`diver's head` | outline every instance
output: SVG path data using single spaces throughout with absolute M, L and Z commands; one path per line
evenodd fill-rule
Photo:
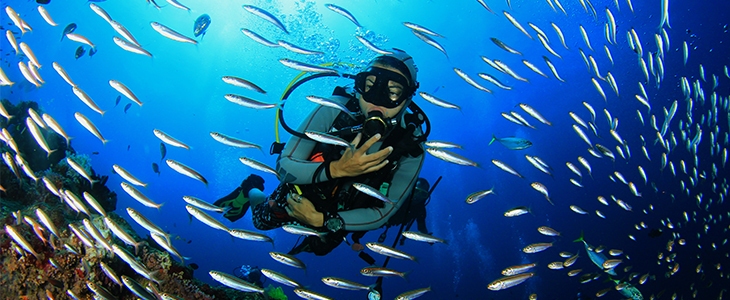
M 414 187 L 413 193 L 412 200 L 415 203 L 422 203 L 426 201 L 429 195 L 430 185 L 426 179 L 422 178 L 418 178 Z
M 412 57 L 402 50 L 392 49 L 392 54 L 378 56 L 372 61 L 367 69 L 356 76 L 355 83 L 355 88 L 359 95 L 358 99 L 362 114 L 366 116 L 366 120 L 363 126 L 363 132 L 367 138 L 378 133 L 385 136 L 392 128 L 391 119 L 398 120 L 410 103 L 419 85 L 417 81 L 417 69 Z

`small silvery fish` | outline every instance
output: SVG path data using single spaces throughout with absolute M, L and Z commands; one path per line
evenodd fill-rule
M 362 269 L 361 268 L 360 273 L 365 276 L 377 277 L 390 276 L 398 276 L 406 280 L 409 272 L 401 272 L 391 269 L 380 267 L 366 267 Z
M 427 148 L 426 151 L 430 154 L 442 160 L 452 163 L 468 166 L 474 166 L 478 168 L 479 164 L 466 158 L 453 152 L 438 148 Z
M 159 203 L 159 204 L 154 202 L 131 185 L 125 182 L 122 182 L 121 185 L 124 191 L 126 192 L 133 198 L 144 205 L 148 207 L 160 209 L 164 203 Z
M 124 50 L 126 51 L 151 57 L 153 56 L 150 52 L 137 45 L 133 44 L 121 39 L 121 38 L 115 36 L 113 39 L 114 43 Z
M 226 145 L 239 148 L 253 148 L 261 150 L 261 146 L 235 138 L 229 136 L 218 132 L 210 132 L 211 137 L 217 141 Z
M 277 176 L 278 179 L 279 175 L 276 170 L 272 168 L 265 164 L 253 159 L 245 157 L 240 157 L 239 160 L 245 165 L 257 170 L 271 174 Z
M 409 291 L 403 293 L 399 295 L 394 299 L 396 300 L 406 300 L 418 298 L 427 292 L 431 291 L 431 287 L 430 286 L 428 287 L 422 288 Z
M 431 235 L 415 231 L 405 231 L 401 234 L 405 237 L 412 240 L 424 242 L 429 243 L 439 243 L 448 244 L 448 241 L 444 239 L 438 238 Z
M 523 252 L 528 254 L 540 252 L 545 250 L 553 246 L 553 244 L 551 243 L 536 243 L 528 245 L 524 249 L 523 247 Z
M 127 170 L 116 164 L 112 165 L 114 171 L 118 174 L 125 180 L 135 185 L 140 186 L 146 187 L 147 183 L 142 182 L 130 173 Z
M 496 38 L 492 37 L 493 38 L 490 38 L 492 42 L 500 48 L 508 52 L 514 54 L 521 55 L 523 54 L 516 50 L 515 50 L 500 40 Z
M 529 264 L 524 264 L 511 266 L 502 270 L 501 274 L 507 276 L 521 274 L 529 271 L 537 265 L 537 263 L 527 263 Z
M 246 240 L 268 242 L 272 244 L 272 248 L 274 245 L 274 241 L 270 237 L 260 233 L 255 232 L 242 229 L 231 229 L 227 232 L 233 236 L 237 238 Z
M 523 176 L 513 168 L 505 163 L 499 160 L 493 159 L 492 162 L 493 164 L 502 170 L 509 173 L 519 177 L 522 178 L 524 178 L 524 176 Z
M 364 184 L 360 183 L 353 183 L 352 186 L 356 188 L 359 191 L 367 195 L 387 203 L 393 204 L 394 202 L 384 195 L 379 191 L 374 188 Z
M 225 99 L 233 103 L 246 107 L 256 109 L 268 109 L 272 108 L 277 107 L 277 104 L 273 104 L 261 102 L 250 98 L 238 95 L 232 94 L 225 95 Z
M 533 39 L 532 37 L 518 21 L 510 14 L 506 11 L 503 11 L 503 13 L 508 20 L 519 30 L 531 39 Z
M 305 135 L 311 139 L 317 142 L 327 144 L 349 148 L 353 150 L 354 146 L 340 137 L 334 136 L 326 133 L 313 131 L 305 131 Z
M 371 287 L 356 282 L 335 277 L 324 277 L 320 280 L 325 284 L 332 287 L 341 289 L 350 290 L 370 290 Z
M 488 190 L 478 191 L 473 193 L 467 196 L 466 201 L 467 204 L 472 204 L 480 200 L 488 195 L 497 194 L 494 192 L 494 188 L 492 188 Z
M 320 232 L 310 228 L 298 225 L 293 225 L 289 224 L 291 225 L 286 225 L 282 226 L 282 229 L 287 232 L 293 234 L 297 235 L 312 236 L 317 236 L 322 237 L 326 235 L 328 233 L 324 232 Z
M 486 80 L 500 88 L 507 90 L 511 90 L 513 88 L 504 84 L 495 77 L 491 75 L 484 73 L 478 73 L 478 76 L 485 80 Z
M 417 258 L 414 256 L 406 253 L 400 250 L 377 243 L 373 242 L 367 242 L 366 245 L 368 249 L 377 253 L 391 257 L 401 259 L 406 259 L 414 261 L 417 261 Z
M 268 278 L 279 283 L 296 288 L 302 287 L 300 286 L 302 285 L 292 279 L 280 273 L 267 269 L 260 269 L 261 273 Z
M 314 292 L 313 291 L 302 288 L 296 288 L 295 290 L 294 288 L 294 293 L 301 298 L 305 299 L 320 300 L 333 300 L 333 298 L 328 297 L 322 294 Z
M 457 75 L 470 85 L 478 89 L 488 93 L 492 93 L 492 91 L 482 86 L 473 79 L 467 74 L 460 69 L 459 68 L 455 68 L 453 69 L 457 74 Z
M 542 234 L 548 236 L 560 236 L 560 232 L 559 232 L 554 229 L 547 226 L 541 226 L 537 228 L 537 231 Z
M 306 99 L 312 102 L 320 105 L 337 109 L 345 113 L 350 117 L 353 119 L 357 119 L 353 116 L 353 113 L 344 105 L 342 103 L 325 98 L 312 95 L 306 97 Z
M 257 85 L 247 80 L 238 77 L 230 76 L 223 76 L 222 79 L 225 83 L 235 86 L 245 88 L 262 94 L 266 94 L 266 91 L 261 88 Z
M 550 204 L 554 205 L 549 196 L 549 194 L 547 188 L 542 184 L 538 182 L 533 182 L 531 185 L 533 188 L 534 189 L 544 195 L 546 199 Z
M 79 112 L 76 112 L 74 115 L 75 119 L 86 129 L 95 136 L 105 145 L 108 141 L 108 140 L 104 138 L 102 134 L 99 130 L 93 123 L 91 120 L 90 120 L 85 116 Z
M 194 206 L 190 205 L 186 205 L 185 207 L 188 212 L 197 219 L 207 225 L 213 228 L 222 230 L 228 232 L 231 230 L 219 221 L 213 218 L 213 217 Z
M 255 6 L 249 5 L 243 5 L 243 8 L 247 11 L 273 24 L 287 34 L 289 33 L 281 21 L 277 18 L 267 11 Z
M 91 176 L 85 168 L 81 166 L 78 162 L 67 156 L 66 160 L 67 164 L 73 168 L 71 169 L 73 169 L 84 178 L 89 181 L 92 186 L 92 188 L 94 183 L 98 182 L 98 180 L 95 180 L 91 178 Z
M 421 31 L 413 30 L 412 29 L 412 33 L 427 44 L 437 49 L 444 54 L 447 58 L 448 60 L 448 55 L 446 51 L 443 46 L 436 41 L 431 38 L 430 36 L 422 34 Z
M 518 207 L 517 207 L 507 210 L 504 214 L 505 217 L 514 217 L 522 215 L 529 213 L 531 213 L 529 209 L 530 208 L 528 208 L 524 206 L 520 206 Z
M 164 143 L 168 144 L 172 146 L 183 148 L 190 151 L 190 147 L 188 145 L 158 129 L 154 129 L 153 131 L 154 135 L 164 142 Z
M 384 55 L 388 55 L 393 54 L 393 52 L 381 49 L 375 45 L 370 41 L 361 36 L 356 36 L 357 39 L 364 45 L 369 49 L 379 54 Z
M 491 290 L 496 291 L 506 289 L 518 285 L 522 283 L 528 279 L 534 276 L 535 273 L 526 273 L 505 277 L 503 277 L 492 282 L 486 287 Z
M 332 73 L 336 74 L 339 73 L 335 70 L 330 68 L 322 67 L 301 62 L 289 59 L 280 59 L 279 62 L 288 67 L 296 70 L 304 72 L 321 73 Z
M 272 42 L 268 40 L 256 33 L 248 29 L 242 27 L 241 31 L 242 33 L 250 38 L 255 41 L 265 46 L 274 48 L 279 47 L 281 47 L 276 43 Z
M 126 97 L 131 100 L 137 104 L 141 107 L 143 104 L 133 92 L 126 86 L 120 82 L 116 80 L 109 80 L 109 84 L 116 90 L 122 94 Z
M 264 294 L 264 289 L 253 284 L 243 280 L 235 276 L 229 275 L 229 274 L 213 270 L 212 269 L 209 273 L 213 279 L 219 282 L 224 285 L 237 290 L 245 292 L 254 292 Z
M 277 40 L 277 44 L 283 48 L 292 52 L 305 55 L 322 55 L 323 53 L 324 52 L 306 49 L 288 42 L 281 40 Z
M 203 183 L 207 186 L 209 182 L 199 172 L 175 160 L 168 159 L 165 161 L 169 167 L 181 174 L 197 180 Z
M 459 109 L 461 108 L 457 105 L 453 104 L 438 98 L 425 92 L 419 92 L 419 95 L 424 99 L 431 103 L 440 107 L 452 109 Z
M 356 19 L 349 11 L 342 7 L 332 4 L 325 4 L 325 7 L 345 17 L 349 20 L 353 22 L 357 27 L 362 27 L 358 21 Z
M 297 268 L 306 270 L 306 266 L 302 261 L 295 257 L 291 255 L 283 253 L 277 252 L 269 252 L 270 256 L 275 260 L 283 264 Z
M 183 200 L 187 203 L 201 209 L 216 212 L 221 213 L 225 211 L 223 208 L 216 206 L 200 199 L 192 196 L 186 196 L 188 195 L 184 196 L 183 195 Z
M 431 140 L 424 142 L 424 145 L 428 147 L 437 148 L 457 148 L 461 150 L 462 146 L 455 143 L 444 141 L 434 140 Z

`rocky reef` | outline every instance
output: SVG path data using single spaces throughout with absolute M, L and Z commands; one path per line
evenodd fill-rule
M 136 234 L 126 221 L 115 213 L 117 194 L 106 187 L 107 176 L 95 172 L 91 166 L 91 158 L 87 155 L 76 153 L 64 138 L 50 130 L 42 131 L 47 142 L 54 151 L 48 156 L 25 126 L 29 108 L 42 113 L 35 102 L 22 102 L 15 106 L 3 99 L 2 104 L 12 118 L 0 118 L 0 124 L 12 138 L 14 145 L 7 141 L 5 132 L 0 147 L 6 166 L 0 166 L 0 219 L 3 223 L 0 238 L 0 299 L 64 299 L 68 297 L 82 299 L 104 298 L 119 299 L 137 299 L 150 294 L 155 300 L 164 296 L 168 299 L 263 299 L 263 295 L 238 291 L 225 287 L 214 287 L 193 278 L 194 269 L 175 260 L 147 236 L 143 238 Z M 133 254 L 134 259 L 154 275 L 154 282 L 142 276 L 110 248 L 111 243 Z M 79 212 L 78 207 L 72 208 L 62 191 L 72 195 L 91 195 L 101 208 Z M 108 227 L 101 212 L 141 245 L 136 249 L 126 245 Z M 67 157 L 81 165 L 94 182 L 93 186 L 66 162 Z M 280 289 L 269 287 L 266 293 L 276 299 L 286 299 Z M 142 291 L 133 292 L 128 285 L 120 281 L 121 276 L 134 281 L 131 285 L 141 287 Z M 108 266 L 117 277 L 104 271 L 100 265 Z M 98 230 L 98 236 L 94 237 L 93 230 Z

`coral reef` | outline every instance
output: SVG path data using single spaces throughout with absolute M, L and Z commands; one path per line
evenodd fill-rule
M 262 295 L 245 293 L 224 287 L 212 287 L 193 278 L 193 268 L 184 265 L 171 258 L 170 254 L 137 235 L 125 220 L 113 212 L 116 207 L 116 194 L 106 187 L 107 176 L 99 176 L 91 167 L 91 160 L 89 156 L 76 153 L 60 136 L 49 130 L 43 132 L 51 149 L 58 149 L 48 156 L 28 132 L 25 121 L 30 107 L 41 114 L 36 102 L 22 102 L 16 106 L 3 99 L 2 104 L 13 117 L 9 120 L 0 117 L 0 127 L 6 128 L 36 179 L 19 169 L 13 169 L 14 149 L 7 143 L 0 143 L 0 152 L 10 156 L 11 162 L 5 161 L 6 167 L 0 167 L 0 252 L 0 299 L 65 299 L 67 293 L 76 295 L 81 299 L 93 299 L 96 292 L 108 293 L 119 299 L 135 299 L 139 298 L 123 284 L 116 282 L 102 270 L 101 263 L 106 264 L 119 277 L 128 276 L 153 294 L 164 293 L 184 299 L 263 299 Z M 67 190 L 81 199 L 84 192 L 90 193 L 104 209 L 108 218 L 141 244 L 134 258 L 152 273 L 156 282 L 146 279 L 103 244 L 109 243 L 118 245 L 131 253 L 136 251 L 112 234 L 101 215 L 92 210 L 88 215 L 75 211 L 50 188 L 41 178 L 45 178 L 54 188 Z M 80 164 L 95 181 L 93 185 L 81 176 L 66 163 L 67 155 Z M 39 215 L 38 210 L 46 214 L 47 226 Z M 86 227 L 93 227 L 92 231 L 98 231 L 99 240 Z M 52 235 L 51 228 L 55 226 L 58 236 Z M 75 233 L 71 227 L 82 233 Z

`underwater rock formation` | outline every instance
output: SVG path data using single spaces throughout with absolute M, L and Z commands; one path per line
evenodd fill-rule
M 3 99 L 2 104 L 13 118 L 0 118 L 0 128 L 6 128 L 16 146 L 0 142 L 0 150 L 4 155 L 5 167 L 0 167 L 0 265 L 0 299 L 91 299 L 97 296 L 101 299 L 157 299 L 164 293 L 174 299 L 264 299 L 258 294 L 241 292 L 225 287 L 212 287 L 193 278 L 193 269 L 172 259 L 170 254 L 137 235 L 125 220 L 112 211 L 116 210 L 117 194 L 105 186 L 108 176 L 100 176 L 92 169 L 90 156 L 75 152 L 65 139 L 49 130 L 44 130 L 44 136 L 53 152 L 47 156 L 25 126 L 29 108 L 42 113 L 35 102 L 23 102 L 16 106 Z M 125 249 L 135 261 L 150 271 L 152 280 L 146 278 L 114 252 L 111 245 Z M 104 215 L 140 245 L 136 250 L 113 234 L 106 224 Z M 81 166 L 94 183 L 84 178 L 66 162 L 67 156 Z M 85 204 L 71 204 L 77 196 L 79 201 L 94 208 L 79 209 Z M 85 193 L 94 198 L 100 207 L 95 207 L 86 197 Z M 269 293 L 282 295 L 281 290 L 271 288 Z M 22 161 L 29 170 L 22 170 L 18 161 Z M 102 269 L 102 265 L 106 265 L 112 274 Z

